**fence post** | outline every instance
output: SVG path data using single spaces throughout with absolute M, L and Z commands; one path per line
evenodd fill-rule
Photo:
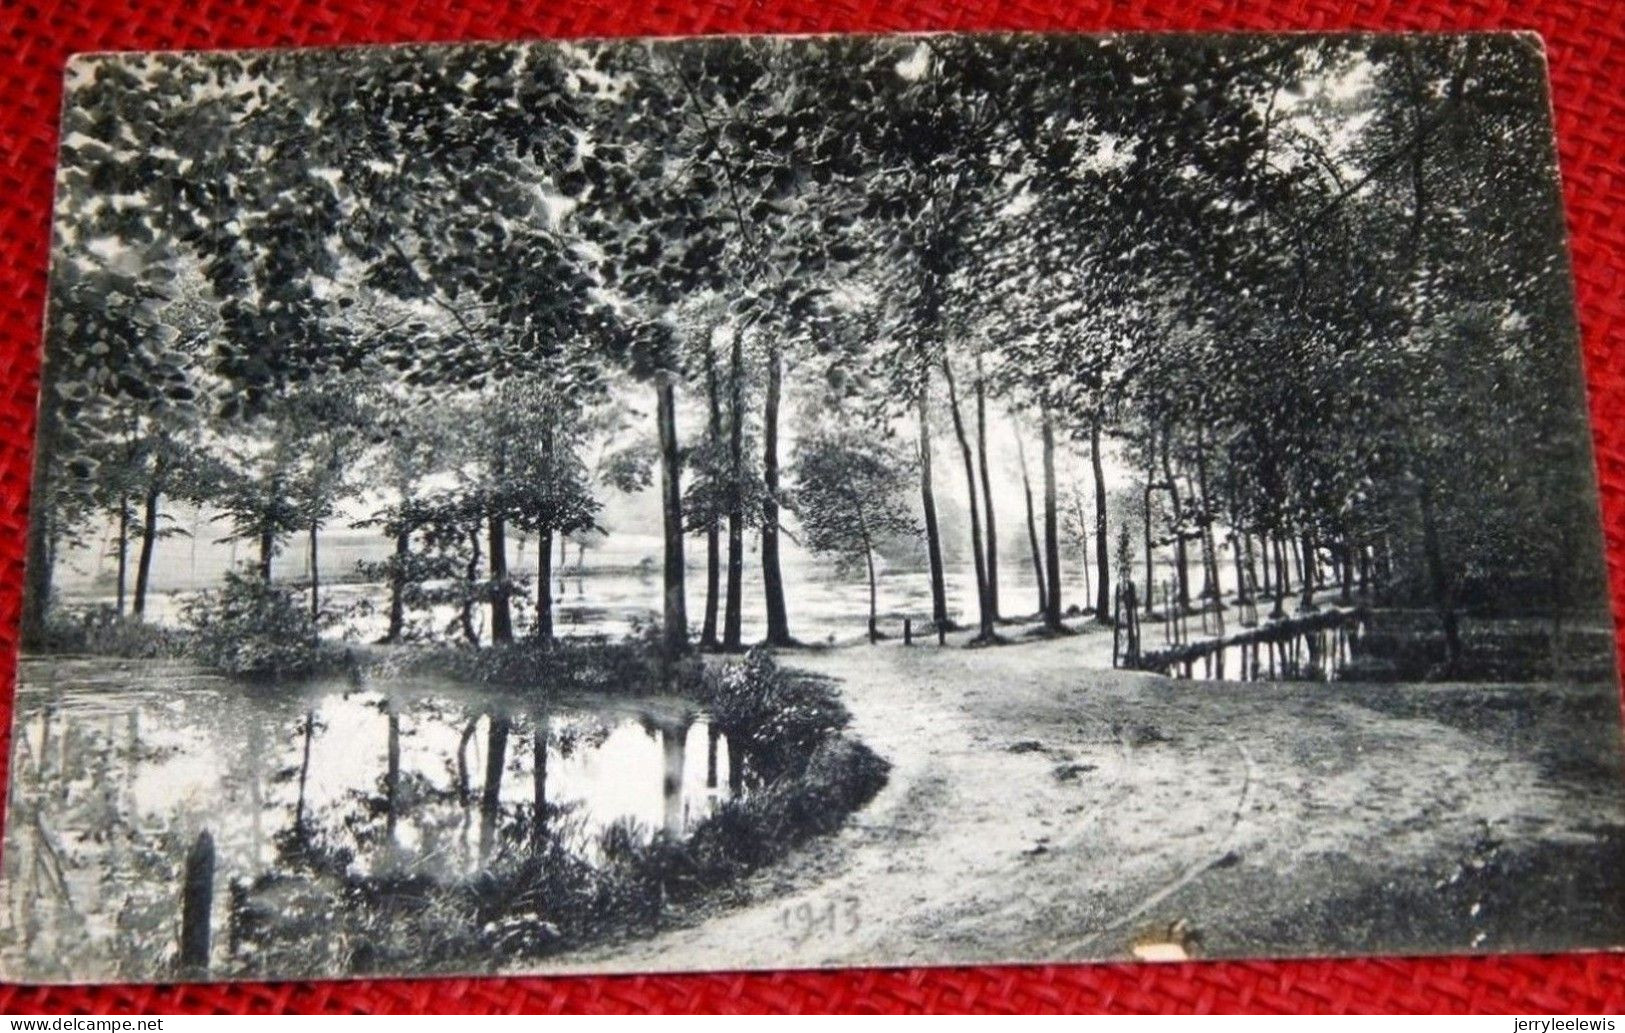
M 215 860 L 215 850 L 211 834 L 204 830 L 198 836 L 186 857 L 182 901 L 180 960 L 182 974 L 188 977 L 201 977 L 207 974 L 211 942 L 211 917 Z
M 903 624 L 903 640 L 905 646 L 912 645 L 912 634 L 911 619 L 905 616 Z

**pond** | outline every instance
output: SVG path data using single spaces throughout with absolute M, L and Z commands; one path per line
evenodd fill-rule
M 1232 643 L 1204 652 L 1201 656 L 1172 663 L 1166 673 L 1182 679 L 1249 681 L 1335 681 L 1355 662 L 1361 650 L 1363 623 L 1357 616 L 1349 615 L 1348 619 L 1331 625 L 1298 630 L 1288 628 L 1272 634 L 1266 629 L 1245 641 Z
M 254 689 L 184 664 L 25 658 L 20 665 L 3 875 L 9 917 L 0 956 L 27 956 L 27 971 L 43 973 L 54 963 L 79 971 L 111 971 L 111 958 L 129 956 L 132 936 L 145 930 L 167 949 L 178 916 L 181 860 L 199 832 L 210 832 L 217 854 L 216 896 L 222 899 L 230 884 L 274 869 L 293 834 L 347 860 L 355 874 L 406 873 L 441 878 L 471 873 L 497 853 L 543 829 L 591 858 L 603 830 L 623 824 L 645 840 L 659 830 L 679 837 L 729 799 L 748 793 L 751 775 L 704 713 L 681 699 L 658 698 L 633 702 L 583 699 L 544 708 L 518 695 L 475 694 L 452 683 L 416 677 L 380 686 L 323 681 L 295 689 Z

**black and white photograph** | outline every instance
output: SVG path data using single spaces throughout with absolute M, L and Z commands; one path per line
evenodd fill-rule
M 929 35 L 611 40 L 83 55 L 67 65 L 0 890 L 0 973 L 22 983 L 133 982 L 1607 950 L 1625 942 L 1625 789 L 1615 648 L 1544 55 L 1535 35 Z

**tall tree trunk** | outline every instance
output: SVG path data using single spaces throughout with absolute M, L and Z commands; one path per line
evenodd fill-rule
M 761 545 L 768 644 L 789 645 L 792 641 L 788 626 L 784 583 L 781 568 L 779 542 L 779 493 L 778 428 L 782 374 L 782 352 L 777 336 L 770 333 L 763 433 L 764 466 L 763 525 L 761 531 Z
M 1238 604 L 1248 601 L 1248 580 L 1247 565 L 1250 565 L 1250 556 L 1244 556 L 1244 547 L 1243 540 L 1245 536 L 1241 532 L 1232 530 L 1230 540 L 1233 553 L 1233 557 L 1237 586 L 1235 597 Z M 1250 548 L 1250 543 L 1246 548 Z
M 1048 588 L 1036 527 L 1035 509 L 1023 444 L 1019 428 L 1013 426 L 1012 431 L 1015 436 L 1025 504 L 1025 515 L 1038 601 L 1037 612 L 1047 622 L 1049 617 Z
M 1301 607 L 1305 612 L 1315 609 L 1314 595 L 1317 579 L 1317 570 L 1315 556 L 1315 541 L 1309 530 L 1302 533 L 1303 589 Z
M 259 532 L 258 570 L 262 581 L 267 585 L 271 584 L 273 574 L 272 565 L 275 548 L 275 538 L 273 529 L 268 525 L 262 527 Z
M 1218 548 L 1213 529 L 1213 514 L 1207 468 L 1204 430 L 1199 420 L 1196 432 L 1196 463 L 1197 485 L 1201 500 L 1201 517 L 1202 543 L 1208 584 L 1206 593 L 1215 607 L 1222 605 L 1221 581 Z
M 473 619 L 474 595 L 483 556 L 480 544 L 479 524 L 476 522 L 467 529 L 469 552 L 464 571 L 465 581 L 464 597 L 461 604 L 459 618 L 466 640 L 472 645 L 479 645 L 479 635 L 474 626 Z
M 505 519 L 493 511 L 488 518 L 488 564 L 492 582 L 490 598 L 491 620 L 491 640 L 494 645 L 511 643 L 513 639 L 512 614 L 507 584 L 508 576 L 506 556 Z
M 949 396 L 952 419 L 963 462 L 967 486 L 973 559 L 978 591 L 979 639 L 990 640 L 995 636 L 994 617 L 989 606 L 987 572 L 984 557 L 975 467 L 959 404 L 951 364 L 945 354 L 942 360 Z
M 701 649 L 714 649 L 719 645 L 718 628 L 721 583 L 720 578 L 720 518 L 715 503 L 714 482 L 720 471 L 715 468 L 716 453 L 722 440 L 723 420 L 719 381 L 713 349 L 707 341 L 705 361 L 705 370 L 708 411 L 709 449 L 713 468 L 708 471 L 713 481 L 712 501 L 708 509 L 706 529 L 706 595 L 700 642 Z
M 130 506 L 127 492 L 121 492 L 119 503 L 116 558 L 116 611 L 121 618 L 124 614 L 126 609 L 129 529 L 130 519 Z
M 931 439 L 929 421 L 929 394 L 930 374 L 928 364 L 922 372 L 922 382 L 917 400 L 921 481 L 921 494 L 926 534 L 932 598 L 932 621 L 935 628 L 949 627 L 939 523 L 934 497 Z
M 1145 579 L 1143 598 L 1144 614 L 1148 619 L 1153 615 L 1155 591 L 1155 563 L 1151 505 L 1155 482 L 1154 466 L 1156 447 L 1154 432 L 1147 431 L 1147 462 L 1145 471 L 1142 502 Z
M 480 834 L 479 851 L 482 860 L 489 857 L 495 844 L 501 805 L 501 783 L 505 772 L 507 743 L 511 728 L 511 719 L 492 715 L 488 727 L 486 768 L 480 803 Z
M 1102 457 L 1102 427 L 1097 419 L 1091 426 L 1090 449 L 1096 516 L 1095 538 L 1097 579 L 1096 584 L 1096 622 L 1104 624 L 1112 624 L 1110 587 L 1107 500 Z
M 550 526 L 538 529 L 538 565 L 535 636 L 542 643 L 550 643 L 554 637 L 553 589 L 552 552 L 554 533 Z
M 985 386 L 980 350 L 975 354 L 976 379 L 974 383 L 977 427 L 977 454 L 983 505 L 985 509 L 985 543 L 987 582 L 986 591 L 988 608 L 994 621 L 1000 620 L 998 552 L 995 508 L 991 490 L 988 463 Z
M 27 525 L 25 574 L 26 587 L 23 594 L 20 633 L 21 645 L 25 649 L 43 645 L 46 637 L 48 612 L 51 601 L 55 552 L 53 547 L 56 502 L 52 489 L 55 452 L 60 422 L 60 402 L 53 373 L 54 364 L 48 356 L 41 371 L 34 454 L 30 483 L 30 518 Z
M 1432 592 L 1446 642 L 1448 670 L 1453 672 L 1459 668 L 1463 650 L 1451 586 L 1451 579 L 1444 560 L 1443 549 L 1432 499 L 1431 489 L 1424 481 L 1419 492 L 1423 529 L 1425 558 Z
M 664 565 L 663 646 L 668 655 L 680 655 L 689 649 L 684 580 L 683 527 L 680 476 L 680 453 L 676 427 L 675 386 L 671 375 L 662 375 L 657 386 L 657 419 L 659 432 L 664 544 Z
M 1043 451 L 1044 501 L 1044 526 L 1046 557 L 1045 570 L 1048 582 L 1045 598 L 1047 606 L 1046 622 L 1054 631 L 1061 628 L 1062 608 L 1061 565 L 1059 535 L 1058 488 L 1056 475 L 1054 430 L 1051 416 L 1047 407 L 1043 410 L 1041 427 Z
M 144 501 L 141 548 L 138 557 L 133 603 L 133 615 L 139 620 L 144 616 L 155 548 L 158 537 L 159 508 L 161 496 L 161 487 L 156 474 L 153 483 L 149 485 Z
M 743 499 L 744 482 L 743 431 L 745 416 L 743 393 L 743 329 L 736 326 L 732 335 L 729 370 L 729 452 L 730 478 L 728 490 L 727 539 L 727 579 L 722 648 L 732 651 L 742 648 L 742 619 L 743 539 L 744 528 Z
M 385 786 L 386 808 L 386 842 L 394 845 L 397 826 L 401 766 L 400 719 L 392 701 L 386 704 L 387 722 L 387 741 Z
M 386 641 L 390 643 L 399 643 L 404 635 L 405 615 L 404 591 L 406 580 L 406 565 L 409 560 L 410 535 L 403 525 L 395 537 L 394 565 L 391 574 L 389 620 Z
M 1173 541 L 1177 602 L 1180 612 L 1187 612 L 1190 608 L 1188 557 L 1183 522 L 1183 512 L 1177 483 L 1172 468 L 1169 445 L 1171 434 L 1164 434 L 1161 453 L 1162 470 L 1166 479 L 1165 486 L 1173 516 L 1171 527 Z
M 870 644 L 874 644 L 878 639 L 877 616 L 877 585 L 873 551 L 872 545 L 865 544 L 865 556 L 868 576 L 869 600 L 868 637 Z
M 308 529 L 308 559 L 311 585 L 310 590 L 310 615 L 313 623 L 319 619 L 320 609 L 318 553 L 319 523 L 313 519 Z
M 1287 558 L 1282 534 L 1273 534 L 1273 546 L 1275 561 L 1275 596 L 1271 616 L 1277 618 L 1283 617 L 1285 613 L 1284 599 L 1290 590 L 1290 584 L 1286 564 Z

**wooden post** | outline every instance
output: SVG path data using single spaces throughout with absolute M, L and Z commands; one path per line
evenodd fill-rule
M 201 978 L 207 974 L 211 943 L 211 918 L 215 857 L 215 850 L 211 834 L 204 830 L 198 836 L 186 858 L 183 890 L 180 950 L 180 967 L 184 977 Z
M 903 638 L 905 646 L 912 645 L 912 636 L 911 619 L 905 616 L 903 626 Z

